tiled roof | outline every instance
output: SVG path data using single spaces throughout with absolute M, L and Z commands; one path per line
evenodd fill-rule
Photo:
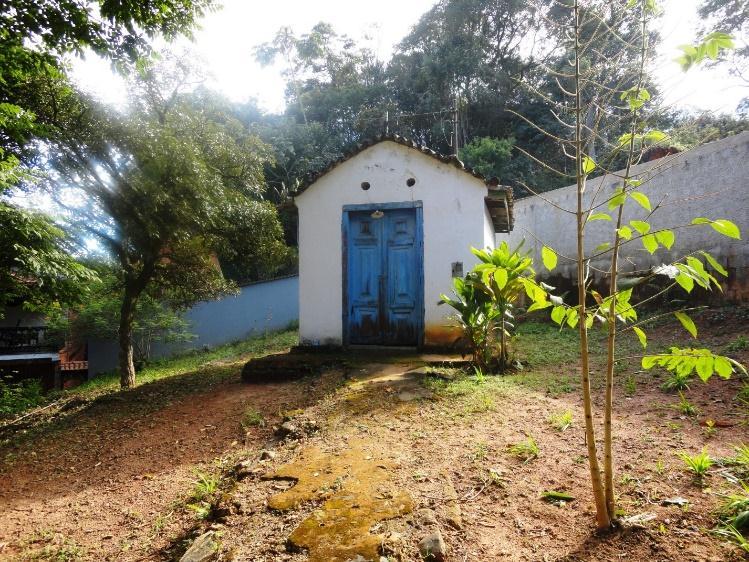
M 390 141 L 418 151 L 443 163 L 449 164 L 470 175 L 486 183 L 489 188 L 489 195 L 485 198 L 487 207 L 492 217 L 496 232 L 508 232 L 512 230 L 513 222 L 512 210 L 513 202 L 512 188 L 507 186 L 500 186 L 498 178 L 488 178 L 466 165 L 454 155 L 443 155 L 427 147 L 405 137 L 394 134 L 383 134 L 364 141 L 360 143 L 337 159 L 331 162 L 324 168 L 315 172 L 307 174 L 293 194 L 295 196 L 301 194 L 312 186 L 317 180 L 331 171 L 336 167 L 357 155 L 361 152 L 381 142 Z

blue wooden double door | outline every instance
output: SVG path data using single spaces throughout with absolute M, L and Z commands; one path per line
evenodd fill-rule
M 420 345 L 423 293 L 423 246 L 421 242 L 421 208 L 396 208 L 383 210 L 348 211 L 348 216 L 346 264 L 346 280 L 347 284 L 345 317 L 348 343 L 353 344 L 413 346 Z

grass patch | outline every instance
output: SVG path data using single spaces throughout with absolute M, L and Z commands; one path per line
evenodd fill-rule
M 514 350 L 520 361 L 532 367 L 561 364 L 576 361 L 579 356 L 579 347 L 577 331 L 566 329 L 560 331 L 559 327 L 549 322 L 527 321 L 518 325 L 513 343 Z
M 154 360 L 136 375 L 136 387 L 166 378 L 191 372 L 210 363 L 222 361 L 238 362 L 243 361 L 250 355 L 262 355 L 296 345 L 298 341 L 298 334 L 296 330 L 279 331 L 220 346 L 207 351 L 195 351 L 171 358 Z M 119 373 L 114 372 L 100 375 L 85 383 L 67 392 L 82 394 L 96 394 L 108 391 L 119 390 Z

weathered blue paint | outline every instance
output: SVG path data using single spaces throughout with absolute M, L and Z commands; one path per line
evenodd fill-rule
M 212 301 L 201 302 L 185 312 L 184 317 L 190 324 L 189 331 L 197 337 L 186 344 L 155 343 L 152 348 L 151 358 L 167 357 L 192 349 L 200 349 L 207 346 L 212 347 L 283 329 L 299 320 L 299 280 L 297 276 L 255 283 L 240 288 L 239 294 Z M 93 340 L 88 342 L 89 375 L 114 370 L 117 366 L 117 342 L 106 340 Z
M 343 304 L 344 344 L 355 344 L 421 346 L 423 339 L 423 235 L 421 201 L 415 202 L 362 205 L 348 205 L 343 208 L 343 245 L 344 249 Z M 381 217 L 372 216 L 375 211 L 380 211 Z

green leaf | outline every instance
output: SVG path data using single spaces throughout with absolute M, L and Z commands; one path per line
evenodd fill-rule
M 733 373 L 734 369 L 729 359 L 721 356 L 716 356 L 714 359 L 714 368 L 718 375 L 722 378 L 730 378 L 730 375 Z
M 609 201 L 608 206 L 609 210 L 613 210 L 622 205 L 623 205 L 627 198 L 627 194 L 621 186 L 620 186 L 615 189 L 615 194 Z
M 635 230 L 639 233 L 643 235 L 647 234 L 651 228 L 650 224 L 646 222 L 637 220 L 633 220 L 629 222 Z
M 630 192 L 630 196 L 649 212 L 652 212 L 652 207 L 649 199 L 644 193 L 636 191 L 632 191 L 634 192 Z
M 647 234 L 642 237 L 642 242 L 644 247 L 650 254 L 654 254 L 658 247 L 658 242 L 653 234 Z
M 643 348 L 647 348 L 647 337 L 644 331 L 638 327 L 634 326 L 633 330 L 636 334 Z
M 611 243 L 607 242 L 603 242 L 605 243 L 600 244 L 594 249 L 594 253 L 597 253 L 602 252 L 608 249 L 611 245 Z
M 611 221 L 613 221 L 612 220 L 611 216 L 607 214 L 602 212 L 597 212 L 599 213 L 594 213 L 589 216 L 588 221 L 604 220 Z
M 694 284 L 694 280 L 688 275 L 682 272 L 675 276 L 675 280 L 683 289 L 689 293 L 693 290 Z
M 727 270 L 719 263 L 715 259 L 712 255 L 705 251 L 699 252 L 705 257 L 707 261 L 713 269 L 722 275 L 727 277 L 728 273 Z
M 542 246 L 542 260 L 545 266 L 548 271 L 552 271 L 556 267 L 558 259 L 556 254 L 553 249 L 552 249 L 547 246 Z
M 695 225 L 702 224 L 708 224 L 712 222 L 711 220 L 703 217 L 696 217 L 698 218 L 694 218 L 691 222 L 691 224 Z
M 617 229 L 617 231 L 619 235 L 622 239 L 628 240 L 632 238 L 632 231 L 629 227 L 625 226 L 620 227 L 622 228 Z
M 681 323 L 686 330 L 691 334 L 693 338 L 697 338 L 697 328 L 695 324 L 691 318 L 686 314 L 682 312 L 675 312 L 674 314 Z
M 697 374 L 703 382 L 707 382 L 707 381 L 714 372 L 714 358 L 711 356 L 706 356 L 698 358 L 695 365 Z
M 655 233 L 656 238 L 659 243 L 665 247 L 670 250 L 673 245 L 675 241 L 675 236 L 673 232 L 669 230 L 662 230 Z
M 493 273 L 493 277 L 500 290 L 506 286 L 508 279 L 508 273 L 506 269 L 502 268 L 497 268 Z
M 596 164 L 593 159 L 586 155 L 587 156 L 583 156 L 582 165 L 582 170 L 583 174 L 587 175 L 593 172 L 596 168 Z
M 567 323 L 569 327 L 574 328 L 577 326 L 579 319 L 579 314 L 577 310 L 572 308 L 568 310 L 566 316 Z
M 561 325 L 566 315 L 566 310 L 564 306 L 555 306 L 551 313 L 551 318 L 556 324 Z
M 711 222 L 712 228 L 721 234 L 728 237 L 741 240 L 740 231 L 737 225 L 731 221 L 726 219 L 719 219 Z
M 656 130 L 651 130 L 643 135 L 643 140 L 648 142 L 655 143 L 661 142 L 667 139 L 668 135 L 662 131 Z
M 527 310 L 528 313 L 538 310 L 541 310 L 552 306 L 552 303 L 548 301 L 537 301 L 532 303 L 530 307 Z

